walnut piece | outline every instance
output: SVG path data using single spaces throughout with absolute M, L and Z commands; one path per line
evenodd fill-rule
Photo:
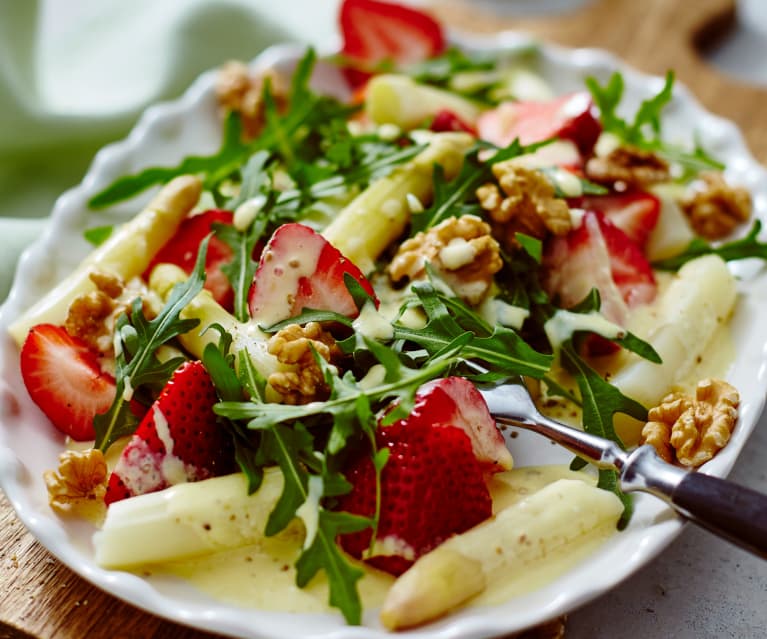
M 263 91 L 264 83 L 268 78 L 271 93 L 279 109 L 285 104 L 288 91 L 283 79 L 273 70 L 268 70 L 257 76 L 252 76 L 247 65 L 239 61 L 229 61 L 222 66 L 216 78 L 216 94 L 219 104 L 224 110 L 237 112 L 241 114 L 245 138 L 250 139 L 255 137 L 264 125 L 264 114 Z
M 642 431 L 641 442 L 652 445 L 663 459 L 670 463 L 677 462 L 685 466 L 696 467 L 713 458 L 728 442 L 738 416 L 739 394 L 733 386 L 723 380 L 707 379 L 698 383 L 694 397 L 681 393 L 672 393 L 666 396 L 658 406 L 648 412 L 648 421 Z
M 107 473 L 107 466 L 102 452 L 97 449 L 89 449 L 82 451 L 68 450 L 59 455 L 59 465 L 57 471 L 45 471 L 44 478 L 48 492 L 50 506 L 55 510 L 64 513 L 71 512 L 84 504 L 103 500 L 106 491 Z
M 396 282 L 404 278 L 416 280 L 425 276 L 428 262 L 458 295 L 471 304 L 478 304 L 490 288 L 493 276 L 502 266 L 498 242 L 490 235 L 490 226 L 477 216 L 464 215 L 457 218 L 450 218 L 425 232 L 420 232 L 414 237 L 403 242 L 388 268 L 391 279 Z
M 588 160 L 585 167 L 586 177 L 595 182 L 609 184 L 620 182 L 628 187 L 643 188 L 655 184 L 669 181 L 671 177 L 668 163 L 650 151 L 644 150 L 629 146 L 619 146 L 605 156 L 597 156 Z
M 70 304 L 64 324 L 66 330 L 70 335 L 81 338 L 95 352 L 106 353 L 110 352 L 112 348 L 112 338 L 115 318 L 122 312 L 127 309 L 127 303 L 117 303 L 124 290 L 124 284 L 117 275 L 98 271 L 89 273 L 89 277 L 96 286 L 96 290 L 78 296 Z
M 555 190 L 551 183 L 538 171 L 516 166 L 510 160 L 493 165 L 493 172 L 498 181 L 497 185 L 491 181 L 478 188 L 476 194 L 482 208 L 486 210 L 493 222 L 493 234 L 511 248 L 518 247 L 515 233 L 522 233 L 541 239 L 550 234 L 563 235 L 571 230 L 572 222 L 568 206 L 563 199 L 555 197 Z
M 282 397 L 285 404 L 304 404 L 313 401 L 327 398 L 329 391 L 320 368 L 313 356 L 312 348 L 326 361 L 333 363 L 340 358 L 341 352 L 334 338 L 316 322 L 309 322 L 303 327 L 298 324 L 292 324 L 279 331 L 269 339 L 267 346 L 268 352 L 276 357 L 280 362 L 292 366 L 289 370 L 278 371 L 269 375 L 268 382 Z
M 690 194 L 680 201 L 681 208 L 687 216 L 693 228 L 697 234 L 708 239 L 720 239 L 730 234 L 736 226 L 748 220 L 751 214 L 752 206 L 750 194 L 745 188 L 728 186 L 720 172 L 709 171 L 701 174 L 701 180 L 698 184 L 699 188 L 693 188 Z

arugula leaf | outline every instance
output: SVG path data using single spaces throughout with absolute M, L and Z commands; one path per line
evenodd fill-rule
M 233 367 L 233 357 L 224 354 L 228 351 L 231 336 L 220 327 L 221 337 L 221 343 L 218 347 L 211 343 L 207 344 L 203 353 L 203 363 L 211 378 L 218 395 L 223 401 L 236 401 L 242 399 L 244 391 L 243 387 Z M 230 432 L 233 441 L 235 461 L 247 480 L 248 494 L 254 493 L 261 485 L 263 478 L 263 463 L 258 434 L 244 429 L 236 422 L 220 418 L 224 427 Z M 241 354 L 247 356 L 244 350 Z
M 225 242 L 232 250 L 232 258 L 229 263 L 221 265 L 221 269 L 229 281 L 234 291 L 233 313 L 240 322 L 247 322 L 250 318 L 248 303 L 248 297 L 251 285 L 258 266 L 258 261 L 253 258 L 255 247 L 265 234 L 268 222 L 268 216 L 259 215 L 255 218 L 246 231 L 242 232 L 232 225 L 214 224 L 214 230 L 218 238 Z
M 466 152 L 460 173 L 450 181 L 445 180 L 443 168 L 438 165 L 433 169 L 433 200 L 431 206 L 423 212 L 412 216 L 410 235 L 430 229 L 446 219 L 463 215 L 465 206 L 476 202 L 476 189 L 493 178 L 492 167 L 496 163 L 533 152 L 552 141 L 550 140 L 524 146 L 516 139 L 504 149 L 497 149 L 494 155 L 486 160 L 480 159 L 481 152 L 496 148 L 484 143 L 477 143 Z
M 758 258 L 767 261 L 767 243 L 758 241 L 758 236 L 762 228 L 761 220 L 756 219 L 746 236 L 742 238 L 714 246 L 699 238 L 694 238 L 683 252 L 673 257 L 653 262 L 652 266 L 658 269 L 676 271 L 687 262 L 703 255 L 714 254 L 726 261 L 732 261 L 751 258 Z
M 356 584 L 364 574 L 363 570 L 351 563 L 335 542 L 337 535 L 356 532 L 369 527 L 370 519 L 343 512 L 330 511 L 320 506 L 318 518 L 318 530 L 310 546 L 303 551 L 296 564 L 296 584 L 301 588 L 305 587 L 321 568 L 326 573 L 329 585 L 329 603 L 340 609 L 349 624 L 357 625 L 361 624 L 362 607 Z
M 111 235 L 114 229 L 112 225 L 104 226 L 93 227 L 85 230 L 83 234 L 84 237 L 92 246 L 97 247 L 104 243 Z
M 103 208 L 136 195 L 149 187 L 166 182 L 177 176 L 185 174 L 202 174 L 208 176 L 207 182 L 216 181 L 236 171 L 249 154 L 249 146 L 242 142 L 242 123 L 239 115 L 231 111 L 227 116 L 224 123 L 223 140 L 218 152 L 210 156 L 187 156 L 176 167 L 150 167 L 136 174 L 119 178 L 109 186 L 92 197 L 88 202 L 89 207 L 95 209 Z
M 553 166 L 551 167 L 542 167 L 535 169 L 543 174 L 547 179 L 554 189 L 555 197 L 562 198 L 570 197 L 571 195 L 562 190 L 557 175 L 566 170 L 558 167 Z M 574 174 L 570 174 L 579 182 L 582 195 L 604 195 L 609 193 L 609 189 L 599 184 L 590 181 Z
M 664 84 L 659 93 L 641 103 L 632 122 L 622 118 L 617 113 L 624 91 L 623 75 L 616 71 L 602 87 L 594 76 L 586 78 L 586 84 L 600 113 L 600 117 L 604 131 L 611 133 L 627 144 L 646 150 L 655 152 L 670 162 L 678 165 L 684 169 L 686 178 L 704 169 L 722 170 L 724 165 L 707 154 L 696 141 L 696 148 L 691 152 L 661 140 L 661 112 L 673 97 L 674 72 L 668 71 Z
M 516 240 L 529 256 L 533 258 L 536 263 L 540 264 L 542 259 L 543 244 L 540 239 L 530 236 L 520 232 L 516 232 L 514 236 Z
M 613 423 L 614 414 L 620 412 L 645 422 L 647 416 L 647 409 L 636 401 L 623 395 L 618 389 L 607 382 L 580 357 L 570 343 L 562 347 L 563 364 L 574 373 L 581 394 L 583 415 L 583 426 L 585 431 L 613 441 L 625 448 L 614 428 Z M 598 486 L 616 493 L 624 505 L 624 512 L 619 523 L 620 528 L 628 523 L 632 510 L 632 499 L 619 490 L 616 471 L 600 470 Z
M 409 65 L 402 70 L 416 81 L 442 87 L 447 87 L 454 76 L 459 72 L 482 71 L 493 71 L 496 67 L 497 61 L 489 56 L 469 53 L 456 47 L 450 47 L 441 54 L 418 63 Z
M 151 186 L 164 183 L 181 174 L 195 174 L 203 176 L 206 188 L 213 191 L 221 181 L 235 174 L 251 155 L 260 150 L 283 155 L 283 160 L 290 161 L 304 140 L 317 125 L 332 118 L 346 116 L 349 108 L 332 98 L 314 94 L 308 85 L 316 59 L 315 51 L 310 48 L 298 63 L 292 78 L 289 106 L 286 112 L 278 114 L 269 84 L 265 81 L 262 99 L 265 104 L 265 124 L 259 135 L 251 142 L 243 141 L 243 129 L 240 114 L 231 111 L 225 118 L 222 143 L 217 153 L 209 156 L 187 156 L 175 167 L 151 167 L 133 175 L 122 177 L 90 199 L 89 204 L 90 208 L 102 208 L 131 197 Z
M 398 399 L 403 400 L 413 396 L 417 388 L 425 382 L 438 377 L 458 360 L 454 357 L 449 358 L 435 358 L 428 365 L 418 369 L 412 369 L 400 363 L 395 375 L 391 374 L 383 383 L 363 389 L 348 371 L 340 383 L 336 377 L 334 384 L 343 384 L 343 392 L 334 398 L 303 405 L 293 405 L 269 403 L 265 404 L 257 404 L 250 402 L 223 402 L 216 405 L 213 412 L 233 420 L 247 420 L 249 428 L 257 430 L 268 429 L 279 423 L 293 422 L 320 415 L 340 416 L 343 420 L 347 414 L 356 410 L 356 404 L 360 396 L 366 397 L 371 405 L 377 405 L 384 400 Z M 366 343 L 375 357 L 385 359 L 387 365 L 391 361 L 383 354 L 396 353 L 384 345 L 365 339 Z
M 149 321 L 144 317 L 142 299 L 136 298 L 133 302 L 130 315 L 124 314 L 118 318 L 115 329 L 116 371 L 116 396 L 108 411 L 93 418 L 96 437 L 95 447 L 105 452 L 114 441 L 123 436 L 134 433 L 139 421 L 129 408 L 130 398 L 142 386 L 162 387 L 185 358 L 179 357 L 161 362 L 155 352 L 163 344 L 179 335 L 190 331 L 200 323 L 197 319 L 181 319 L 180 314 L 192 299 L 202 290 L 205 278 L 205 259 L 209 237 L 201 243 L 193 272 L 187 280 L 175 285 L 164 307 L 154 319 Z
M 282 472 L 284 480 L 282 492 L 266 523 L 265 532 L 266 536 L 273 536 L 285 528 L 294 517 L 299 507 L 305 502 L 308 495 L 308 484 L 309 476 L 307 470 L 299 461 L 303 458 L 313 456 L 314 452 L 312 435 L 299 421 L 288 426 L 283 424 L 273 424 L 270 428 L 262 430 L 262 449 L 267 460 L 278 464 Z
M 493 372 L 499 372 L 505 375 L 527 375 L 538 379 L 549 371 L 553 360 L 552 356 L 535 351 L 514 330 L 501 326 L 492 327 L 492 333 L 477 334 L 471 331 L 479 327 L 490 328 L 482 318 L 465 306 L 450 301 L 429 282 L 415 282 L 411 288 L 419 300 L 428 319 L 425 328 L 415 330 L 399 324 L 394 324 L 394 337 L 418 344 L 433 356 L 462 336 L 468 333 L 467 342 L 462 347 L 460 358 L 466 360 L 478 360 Z
M 621 337 L 615 337 L 597 330 L 593 330 L 597 327 L 590 327 L 588 332 L 592 332 L 619 345 L 623 348 L 638 355 L 651 362 L 658 364 L 662 363 L 661 358 L 653 346 L 629 331 L 624 330 Z M 585 298 L 567 311 L 558 311 L 561 313 L 591 314 L 599 311 L 601 307 L 601 297 L 597 288 L 592 288 Z M 575 330 L 576 334 L 581 331 Z

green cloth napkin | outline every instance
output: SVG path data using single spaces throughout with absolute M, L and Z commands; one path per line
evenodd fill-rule
M 286 41 L 306 42 L 322 48 L 333 44 L 338 0 L 230 0 L 221 3 L 202 0 L 68 0 L 0 0 L 0 303 L 7 296 L 20 252 L 40 233 L 58 195 L 81 181 L 96 151 L 107 143 L 124 137 L 147 104 L 179 96 L 197 75 L 230 59 L 250 60 L 268 45 Z

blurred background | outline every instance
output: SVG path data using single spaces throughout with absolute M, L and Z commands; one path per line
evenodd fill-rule
M 230 0 L 214 2 L 193 0 L 0 0 L 0 283 L 0 303 L 6 295 L 20 250 L 40 233 L 57 195 L 80 181 L 98 148 L 125 135 L 147 104 L 179 95 L 199 73 L 232 58 L 249 60 L 268 45 L 285 40 L 307 42 L 328 51 L 337 43 L 335 17 L 339 0 Z M 688 529 L 663 555 L 618 588 L 571 615 L 566 636 L 571 639 L 644 638 L 709 639 L 754 639 L 765 636 L 767 625 L 767 564 L 696 530 Z M 484 32 L 522 25 L 570 44 L 608 46 L 621 56 L 633 54 L 632 64 L 657 73 L 675 65 L 675 59 L 661 60 L 659 69 L 637 54 L 637 39 L 681 40 L 691 36 L 670 23 L 662 34 L 648 34 L 642 21 L 614 26 L 629 34 L 612 40 L 603 32 L 583 28 L 578 32 L 562 18 L 588 11 L 594 0 L 424 0 L 411 3 L 429 7 L 456 28 L 476 28 Z M 615 0 L 615 4 L 682 8 L 673 15 L 689 14 L 691 21 L 705 8 L 719 11 L 721 22 L 697 33 L 695 42 L 684 43 L 693 56 L 703 56 L 722 78 L 767 88 L 767 0 L 740 0 L 737 13 L 730 12 L 735 0 L 654 0 L 650 2 Z M 766 96 L 764 89 L 738 88 L 742 110 L 734 112 L 730 95 L 691 76 L 681 81 L 693 84 L 709 108 L 733 116 L 764 162 L 767 143 L 767 119 L 757 98 L 747 105 L 743 95 Z M 761 456 L 767 449 L 767 434 L 758 428 L 731 478 L 767 492 L 767 477 Z M 204 637 L 169 623 L 150 622 L 162 637 Z M 0 613 L 0 632 L 8 617 Z

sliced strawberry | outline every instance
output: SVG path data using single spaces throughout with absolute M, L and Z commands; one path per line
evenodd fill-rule
M 231 439 L 218 423 L 212 408 L 218 399 L 209 375 L 200 361 L 186 362 L 177 369 L 153 405 L 146 414 L 123 451 L 110 478 L 105 499 L 107 504 L 132 496 L 157 491 L 178 483 L 200 480 L 232 472 L 234 467 Z
M 367 555 L 372 533 L 370 529 L 342 536 L 340 542 L 343 548 L 354 557 L 363 557 L 374 566 L 396 575 L 401 574 L 418 558 L 454 534 L 460 533 L 482 522 L 492 515 L 492 501 L 485 482 L 483 468 L 474 455 L 470 439 L 462 429 L 450 426 L 435 427 L 431 425 L 397 423 L 378 430 L 376 440 L 379 449 L 388 448 L 390 455 L 381 475 L 381 509 L 372 556 Z M 340 499 L 339 509 L 370 517 L 375 513 L 375 472 L 369 455 L 362 455 L 352 463 L 346 476 L 353 486 L 352 491 Z
M 574 142 L 583 156 L 590 154 L 601 132 L 602 128 L 592 101 L 587 92 L 576 92 L 545 102 L 504 102 L 494 109 L 485 112 L 479 117 L 477 125 L 479 137 L 502 147 L 509 145 L 517 137 L 525 145 L 556 137 Z
M 470 125 L 466 123 L 452 111 L 444 109 L 437 112 L 432 121 L 429 129 L 435 132 L 465 132 L 477 136 L 476 130 Z
M 441 53 L 445 48 L 446 41 L 440 24 L 429 15 L 413 8 L 378 0 L 344 0 L 340 6 L 339 20 L 343 41 L 341 53 L 368 68 L 382 61 L 391 61 L 400 65 L 419 62 Z M 368 78 L 369 74 L 350 68 L 347 77 L 354 86 L 359 86 Z
M 31 329 L 21 349 L 20 364 L 23 381 L 30 396 L 57 429 L 78 441 L 95 439 L 93 420 L 96 415 L 107 411 L 115 398 L 115 379 L 109 374 L 102 371 L 96 355 L 81 339 L 71 336 L 64 328 L 50 324 L 38 324 Z
M 620 325 L 625 325 L 628 309 L 652 301 L 656 292 L 656 285 L 651 266 L 638 246 L 628 238 L 626 234 L 601 214 L 593 211 L 586 211 L 580 225 L 564 237 L 556 237 L 547 243 L 544 257 L 545 285 L 550 294 L 558 296 L 562 306 L 566 308 L 573 306 L 582 300 L 592 288 L 598 288 L 601 297 L 603 314 L 612 321 Z
M 298 315 L 305 307 L 317 310 L 331 310 L 350 317 L 356 316 L 358 312 L 355 303 L 344 282 L 344 275 L 349 274 L 373 297 L 373 288 L 358 268 L 324 238 L 309 227 L 296 223 L 289 223 L 278 228 L 265 247 L 249 293 L 249 305 L 251 316 L 261 323 L 268 325 Z
M 150 264 L 144 274 L 146 279 L 156 264 L 163 263 L 171 263 L 180 267 L 189 275 L 193 270 L 201 241 L 212 232 L 213 223 L 232 224 L 233 212 L 225 210 L 212 209 L 183 219 L 176 233 L 160 250 Z M 209 241 L 206 257 L 206 277 L 205 288 L 210 291 L 216 301 L 230 311 L 232 307 L 234 293 L 228 279 L 220 268 L 232 260 L 232 250 L 225 242 L 214 236 Z
M 414 425 L 454 426 L 463 429 L 470 439 L 475 456 L 479 462 L 486 470 L 495 472 L 512 468 L 513 461 L 502 436 L 482 396 L 473 384 L 464 378 L 454 376 L 428 382 L 419 388 L 415 397 L 415 403 L 410 415 L 399 423 Z
M 613 193 L 605 195 L 594 195 L 568 199 L 568 203 L 571 208 L 579 208 L 598 212 L 604 215 L 633 241 L 643 249 L 650 234 L 657 224 L 660 213 L 660 200 L 653 194 L 641 191 L 633 191 L 624 193 Z

